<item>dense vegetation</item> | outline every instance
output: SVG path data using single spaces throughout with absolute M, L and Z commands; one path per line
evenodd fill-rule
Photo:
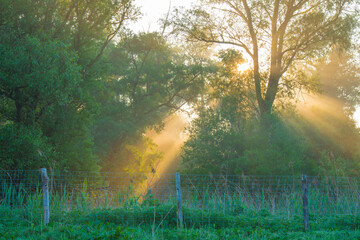
M 259 192 L 233 192 L 229 194 L 208 191 L 209 179 L 217 174 L 219 183 L 229 175 L 298 175 L 360 176 L 360 132 L 351 116 L 360 104 L 359 31 L 358 0 L 202 0 L 190 9 L 175 9 L 162 21 L 162 32 L 134 33 L 127 27 L 141 16 L 141 11 L 132 0 L 0 0 L 0 239 L 338 239 L 360 239 L 360 217 L 358 213 L 358 186 L 356 178 L 347 179 L 351 186 L 345 191 L 344 178 L 330 191 L 325 184 L 309 190 L 310 212 L 310 232 L 303 232 L 301 191 L 286 181 L 277 185 L 281 189 L 256 189 L 253 181 L 251 187 Z M 177 205 L 168 191 L 162 200 L 149 192 L 136 197 L 123 195 L 125 187 L 132 190 L 135 179 L 129 178 L 120 184 L 116 175 L 110 184 L 102 172 L 144 173 L 135 188 L 147 188 L 144 183 L 150 174 L 153 179 L 162 176 L 158 164 L 170 155 L 182 164 L 172 167 L 185 173 L 205 174 L 209 177 L 195 180 L 191 187 L 203 187 L 207 191 L 184 195 L 184 228 L 180 227 L 176 213 Z M 12 175 L 10 170 L 35 170 L 42 167 L 48 168 L 51 177 L 60 172 L 59 179 L 50 179 L 51 209 L 50 224 L 42 224 L 42 194 L 39 187 L 40 178 L 37 172 L 19 171 Z M 154 141 L 164 128 L 167 134 L 185 130 L 186 138 L 178 156 L 174 138 L 164 138 L 163 152 Z M 184 112 L 191 114 L 187 128 L 183 130 Z M 81 179 L 71 171 L 85 170 L 80 174 L 97 177 Z M 86 186 L 97 187 L 87 193 Z M 169 124 L 169 116 L 177 119 Z M 62 182 L 54 188 L 55 181 Z
M 177 216 L 176 200 L 171 198 L 159 200 L 152 195 L 143 196 L 142 200 L 134 193 L 121 194 L 102 198 L 95 196 L 93 191 L 83 186 L 81 192 L 66 191 L 51 195 L 51 214 L 50 221 L 47 225 L 43 225 L 42 193 L 38 192 L 30 195 L 25 191 L 17 191 L 11 186 L 2 194 L 3 200 L 0 206 L 0 239 L 230 239 L 352 239 L 359 239 L 360 217 L 358 213 L 347 215 L 340 211 L 335 215 L 331 207 L 323 207 L 328 203 L 332 201 L 331 196 L 326 199 L 323 194 L 317 194 L 313 190 L 312 209 L 324 208 L 319 214 L 310 214 L 310 232 L 303 233 L 302 204 L 295 204 L 301 202 L 301 197 L 290 193 L 284 197 L 294 203 L 290 205 L 278 202 L 278 209 L 275 214 L 264 206 L 274 204 L 271 198 L 267 199 L 259 195 L 263 202 L 258 205 L 251 194 L 245 196 L 230 208 L 224 208 L 223 197 L 214 195 L 208 199 L 209 205 L 216 204 L 219 208 L 198 204 L 200 200 L 193 196 L 193 203 L 184 200 L 183 212 L 184 216 L 183 227 L 180 227 Z M 357 211 L 358 205 L 357 201 L 351 201 L 353 193 L 340 194 L 336 211 L 345 206 Z M 96 195 L 107 194 L 106 192 L 98 191 Z M 355 194 L 357 200 L 359 192 Z
M 285 174 L 358 175 L 360 167 L 360 133 L 351 117 L 359 101 L 359 69 L 355 49 L 357 25 L 356 11 L 346 11 L 356 3 L 344 0 L 290 1 L 268 1 L 262 4 L 257 1 L 243 1 L 240 5 L 234 1 L 205 1 L 200 7 L 187 11 L 177 10 L 163 21 L 164 32 L 132 33 L 126 26 L 140 17 L 140 11 L 131 0 L 108 0 L 99 2 L 82 0 L 61 1 L 57 0 L 0 0 L 0 168 L 4 170 L 15 169 L 36 169 L 40 167 L 62 170 L 156 171 L 156 165 L 164 156 L 146 133 L 150 130 L 161 131 L 168 116 L 191 108 L 197 115 L 188 128 L 188 138 L 181 152 L 181 170 L 185 172 L 235 174 Z M 246 61 L 247 53 L 255 66 L 246 71 L 238 71 L 237 66 Z M 236 48 L 214 50 L 213 44 L 229 44 Z M 301 98 L 314 103 L 312 107 L 303 107 Z M 225 11 L 216 15 L 217 8 L 211 9 L 213 5 Z M 263 46 L 264 57 L 259 52 Z
M 1 235 L 0 239 L 200 239 L 240 239 L 300 239 L 357 239 L 360 237 L 359 224 L 359 217 L 352 216 L 332 217 L 328 218 L 312 217 L 311 222 L 312 231 L 305 233 L 302 230 L 301 217 L 296 217 L 288 219 L 281 216 L 269 216 L 258 214 L 247 215 L 243 214 L 236 217 L 228 216 L 223 216 L 220 222 L 214 221 L 214 226 L 192 227 L 177 230 L 176 225 L 171 224 L 175 213 L 165 219 L 162 223 L 158 222 L 148 223 L 136 222 L 132 225 L 120 224 L 112 219 L 116 219 L 116 215 L 121 213 L 120 212 L 109 210 L 104 210 L 98 213 L 90 213 L 87 211 L 77 211 L 73 213 L 64 213 L 56 215 L 53 221 L 46 226 L 42 226 L 32 220 L 27 219 L 29 215 L 25 218 L 23 212 L 13 212 L 1 210 L 1 215 L 7 217 L 10 215 L 12 220 L 0 223 L 0 231 Z M 126 216 L 130 217 L 136 214 L 147 215 L 151 218 L 154 210 L 150 207 L 144 207 L 135 211 L 130 211 Z M 215 227 L 218 223 L 222 224 L 229 217 L 233 223 L 226 227 Z M 91 219 L 92 214 L 97 214 L 98 220 Z M 38 213 L 31 216 L 33 218 L 42 216 Z M 198 217 L 201 218 L 202 213 L 198 211 Z M 123 210 L 122 214 L 127 213 Z M 168 210 L 164 207 L 164 211 Z
M 110 169 L 119 171 L 138 161 L 148 161 L 147 168 L 138 171 L 149 171 L 151 165 L 161 155 L 152 146 L 152 141 L 142 136 L 146 129 L 160 128 L 164 118 L 186 103 L 191 103 L 198 96 L 203 86 L 204 77 L 202 61 L 179 52 L 167 43 L 165 37 L 157 33 L 146 33 L 134 34 L 125 29 L 128 22 L 138 18 L 138 10 L 131 1 L 108 0 L 99 2 L 79 1 L 22 1 L 9 1 L 5 0 L 0 2 L 1 13 L 0 36 L 0 109 L 1 169 L 34 169 L 45 166 L 55 169 L 88 170 Z

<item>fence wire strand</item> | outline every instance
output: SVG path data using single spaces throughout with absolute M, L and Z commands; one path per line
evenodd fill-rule
M 64 212 L 71 214 L 72 211 L 84 210 L 87 212 L 86 219 L 106 221 L 130 225 L 140 225 L 144 223 L 151 223 L 162 224 L 165 218 L 167 224 L 178 224 L 177 214 L 175 174 L 161 174 L 98 172 L 49 171 L 50 213 L 59 217 Z M 228 218 L 223 216 L 235 216 L 248 212 L 271 214 L 282 214 L 289 217 L 302 214 L 302 187 L 301 176 L 257 176 L 193 175 L 181 174 L 181 190 L 184 221 L 187 226 L 193 226 L 209 224 L 230 224 Z M 335 215 L 356 215 L 359 211 L 360 187 L 359 178 L 339 177 L 308 177 L 308 196 L 310 213 L 322 216 Z M 30 218 L 36 214 L 41 215 L 42 192 L 40 171 L 36 170 L 32 171 L 17 170 L 15 171 L 0 171 L 0 209 L 12 208 L 24 212 L 24 216 Z M 1 216 L 0 222 L 11 221 L 11 216 Z M 40 221 L 34 218 L 29 220 Z

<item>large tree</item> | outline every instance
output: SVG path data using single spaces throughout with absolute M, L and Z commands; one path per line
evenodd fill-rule
M 186 103 L 195 102 L 202 90 L 204 84 L 207 68 L 201 60 L 196 60 L 184 55 L 168 44 L 161 35 L 154 33 L 131 35 L 125 38 L 116 45 L 109 54 L 108 59 L 112 66 L 112 70 L 107 80 L 107 86 L 104 90 L 104 94 L 98 94 L 98 101 L 101 105 L 101 113 L 96 119 L 94 127 L 95 137 L 95 142 L 98 152 L 105 160 L 103 167 L 113 169 L 130 163 L 128 155 L 129 150 L 127 145 L 139 143 L 143 146 L 151 146 L 148 140 L 142 139 L 145 131 L 152 128 L 161 129 L 163 121 L 166 117 L 182 108 Z
M 37 146 L 52 145 L 47 149 L 53 149 L 58 157 L 57 167 L 72 169 L 95 169 L 97 157 L 95 156 L 91 131 L 93 120 L 99 111 L 99 105 L 93 97 L 105 88 L 105 80 L 108 73 L 108 62 L 104 56 L 108 48 L 126 27 L 127 23 L 135 19 L 139 13 L 132 0 L 108 0 L 100 1 L 78 0 L 0 0 L 0 131 L 15 136 L 9 139 L 11 148 L 3 148 L 12 152 L 16 148 L 19 154 L 1 154 L 8 157 L 0 159 L 0 166 L 6 166 L 6 158 L 13 158 L 17 166 L 31 167 L 21 162 L 27 157 L 20 158 L 22 149 L 16 142 L 27 143 L 29 151 L 25 154 L 30 158 Z M 29 136 L 33 136 L 34 142 L 23 141 L 20 128 Z M 35 142 L 42 137 L 44 144 Z M 40 149 L 46 155 L 46 150 Z M 32 166 L 37 166 L 35 162 Z
M 301 63 L 306 64 L 305 60 L 320 56 L 325 53 L 330 45 L 337 44 L 347 47 L 350 42 L 350 37 L 354 24 L 354 11 L 349 10 L 355 3 L 351 0 L 215 0 L 203 0 L 201 6 L 185 12 L 177 11 L 172 19 L 172 24 L 176 30 L 186 33 L 187 38 L 191 40 L 211 44 L 227 44 L 242 49 L 244 53 L 250 57 L 253 65 L 251 70 L 258 107 L 263 120 L 270 114 L 273 108 L 275 100 L 280 89 L 283 78 L 291 78 L 289 72 Z M 295 76 L 291 81 L 298 81 Z

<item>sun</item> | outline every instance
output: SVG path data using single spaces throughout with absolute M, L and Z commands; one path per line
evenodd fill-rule
M 250 66 L 248 62 L 243 62 L 245 63 L 237 64 L 237 71 L 241 73 L 248 71 L 250 68 Z

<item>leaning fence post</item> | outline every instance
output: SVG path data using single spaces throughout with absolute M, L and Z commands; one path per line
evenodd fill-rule
M 41 168 L 42 189 L 43 193 L 43 200 L 44 218 L 44 223 L 45 225 L 49 223 L 50 214 L 49 205 L 49 196 L 48 185 L 49 179 L 48 177 L 46 168 Z
M 303 206 L 304 224 L 304 230 L 305 232 L 309 230 L 309 216 L 308 199 L 308 190 L 307 177 L 308 176 L 304 175 L 302 177 L 302 181 L 303 199 Z
M 183 220 L 182 203 L 181 191 L 180 178 L 180 173 L 178 172 L 176 172 L 176 184 L 177 202 L 177 215 L 179 223 L 181 228 L 183 227 Z

